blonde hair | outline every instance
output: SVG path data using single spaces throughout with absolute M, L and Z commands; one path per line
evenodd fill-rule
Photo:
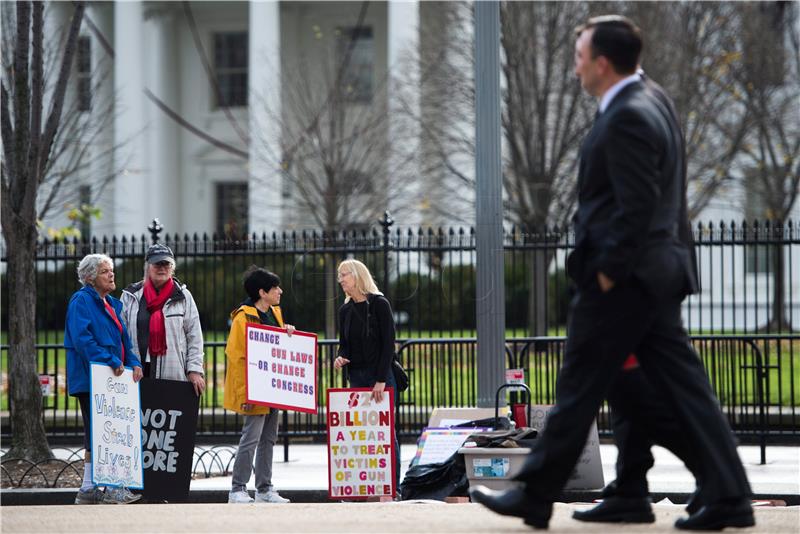
M 337 273 L 347 272 L 353 276 L 356 289 L 363 294 L 384 295 L 378 288 L 369 270 L 363 262 L 353 259 L 342 260 L 337 269 Z M 345 295 L 345 302 L 348 302 L 351 298 L 349 295 Z

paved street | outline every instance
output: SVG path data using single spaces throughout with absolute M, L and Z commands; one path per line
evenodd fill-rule
M 365 533 L 386 532 L 533 532 L 521 520 L 499 516 L 476 504 L 404 503 L 291 504 L 280 505 L 268 504 L 232 505 L 222 504 L 185 504 L 81 507 L 77 506 L 59 506 L 3 507 L 2 512 L 2 533 L 104 533 L 187 532 L 198 533 L 221 532 L 341 532 Z M 672 526 L 675 519 L 683 515 L 682 507 L 671 505 L 655 505 L 657 521 L 654 525 L 610 525 L 581 523 L 569 518 L 573 510 L 585 508 L 585 505 L 556 504 L 550 532 L 592 532 L 647 533 L 676 532 Z M 800 526 L 800 507 L 778 508 L 760 508 L 756 510 L 757 527 L 736 532 L 797 533 Z

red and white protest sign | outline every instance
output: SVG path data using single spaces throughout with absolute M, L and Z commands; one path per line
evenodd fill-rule
M 394 438 L 394 394 L 391 388 L 386 389 L 382 402 L 376 403 L 370 399 L 371 388 L 353 388 L 349 389 L 328 389 L 327 394 L 328 422 L 329 497 L 333 499 L 362 499 L 378 496 L 395 496 L 395 473 L 399 466 L 395 465 Z
M 248 324 L 246 331 L 246 391 L 248 403 L 309 413 L 317 413 L 317 364 L 317 335 L 295 330 L 290 337 L 285 329 L 268 326 Z

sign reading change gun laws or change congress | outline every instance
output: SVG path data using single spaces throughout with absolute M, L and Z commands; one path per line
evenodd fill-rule
M 114 376 L 113 370 L 107 365 L 92 363 L 90 368 L 91 376 L 90 402 L 91 406 L 92 479 L 95 484 L 114 486 L 122 486 L 133 489 L 143 489 L 143 476 L 141 430 L 140 395 L 139 384 L 134 382 L 132 368 L 126 368 L 122 376 Z
M 350 389 L 328 389 L 327 394 L 328 417 L 329 497 L 336 499 L 362 499 L 374 496 L 393 496 L 396 490 L 394 472 L 400 467 L 395 465 L 394 442 L 394 413 L 393 392 L 391 388 L 386 389 L 381 403 L 376 403 L 370 399 L 371 388 L 354 388 Z
M 317 413 L 316 381 L 317 335 L 295 330 L 290 337 L 284 329 L 267 326 L 247 324 L 246 332 L 246 348 L 247 354 L 246 377 L 247 401 L 249 403 L 309 413 Z

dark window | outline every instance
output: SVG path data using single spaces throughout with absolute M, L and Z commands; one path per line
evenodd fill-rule
M 77 72 L 76 76 L 77 82 L 77 87 L 78 109 L 81 111 L 90 111 L 92 102 L 91 57 L 91 39 L 87 36 L 81 36 L 78 41 L 77 56 L 76 60 L 77 68 Z
M 370 194 L 375 193 L 373 179 L 361 171 L 353 170 L 343 172 L 342 181 L 343 189 L 350 191 L 355 194 Z
M 765 274 L 773 273 L 773 245 L 767 244 L 769 238 L 764 221 L 774 218 L 766 200 L 763 177 L 759 178 L 760 174 L 756 168 L 746 174 L 747 200 L 745 208 L 746 219 L 748 223 L 748 232 L 745 236 L 745 272 L 754 274 L 758 273 Z M 758 230 L 754 225 L 758 220 Z
M 216 184 L 216 231 L 218 235 L 230 238 L 240 238 L 248 233 L 248 217 L 249 213 L 248 186 L 247 182 L 222 182 Z
M 374 57 L 375 59 L 373 31 L 371 27 L 357 27 L 353 28 L 339 28 L 337 46 L 337 69 L 344 65 L 342 80 L 345 98 L 351 102 L 370 103 L 373 95 Z
M 236 107 L 247 106 L 248 88 L 248 32 L 227 32 L 214 34 L 214 55 L 215 75 L 219 90 L 216 94 L 216 107 Z

